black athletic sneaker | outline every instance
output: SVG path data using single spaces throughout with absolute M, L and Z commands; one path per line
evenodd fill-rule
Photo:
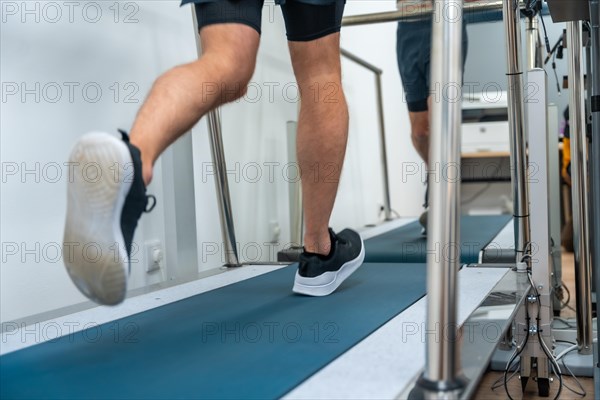
M 354 272 L 362 265 L 365 256 L 364 245 L 362 239 L 358 233 L 350 229 L 346 229 L 336 235 L 332 229 L 329 229 L 331 240 L 331 250 L 329 256 L 323 256 L 316 254 L 304 252 L 300 255 L 299 267 L 295 277 L 293 292 L 311 296 L 325 296 L 332 293 Z
M 121 132 L 123 140 L 106 133 L 93 132 L 85 135 L 79 139 L 71 153 L 69 161 L 72 169 L 68 185 L 67 213 L 63 244 L 63 255 L 66 268 L 72 280 L 81 292 L 95 302 L 106 305 L 114 305 L 124 301 L 130 267 L 130 257 L 133 236 L 139 219 L 142 213 L 151 211 L 156 202 L 155 197 L 146 195 L 142 174 L 140 151 L 130 143 L 127 134 Z M 148 209 L 149 198 L 153 200 Z

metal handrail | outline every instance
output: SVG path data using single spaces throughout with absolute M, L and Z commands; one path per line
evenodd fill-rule
M 439 101 L 432 102 L 430 117 L 431 142 L 429 158 L 435 171 L 446 171 L 445 175 L 440 172 L 429 174 L 429 184 L 431 199 L 428 222 L 427 255 L 427 307 L 425 333 L 426 357 L 425 371 L 415 387 L 415 398 L 432 399 L 445 399 L 458 398 L 465 385 L 461 372 L 459 341 L 459 330 L 457 318 L 458 292 L 457 282 L 460 256 L 460 181 L 461 125 L 462 115 L 460 102 L 450 100 L 450 96 L 445 96 Z M 455 7 L 459 13 L 463 5 L 463 0 L 436 0 L 435 15 L 432 28 L 431 81 L 446 88 L 454 87 L 460 94 L 463 68 L 462 57 L 462 23 L 455 19 L 441 17 L 442 7 Z M 455 171 L 455 177 L 450 171 Z
M 240 266 L 238 255 L 233 216 L 230 197 L 226 163 L 223 142 L 219 108 L 209 111 L 207 121 L 212 155 L 215 171 L 215 183 L 218 202 L 220 222 L 223 244 L 223 250 L 225 258 L 225 266 L 232 267 Z M 195 7 L 191 7 L 198 54 L 199 58 L 202 54 L 201 43 L 199 39 Z
M 384 197 L 383 202 L 385 222 L 393 219 L 392 217 L 389 182 L 389 175 L 387 159 L 386 139 L 385 124 L 383 104 L 383 99 L 382 78 L 383 70 L 371 64 L 363 59 L 344 49 L 341 49 L 341 55 L 348 59 L 369 70 L 375 74 L 377 99 L 378 120 L 380 136 L 380 152 L 382 168 L 382 173 Z
M 526 252 L 531 239 L 530 232 L 527 169 L 526 141 L 525 137 L 524 120 L 523 75 L 521 57 L 521 39 L 520 16 L 516 8 L 519 0 L 507 0 L 503 9 L 506 45 L 507 63 L 508 95 L 509 124 L 511 155 L 511 174 L 515 224 L 515 248 L 517 256 L 516 262 L 520 262 Z
M 399 10 L 385 12 L 345 16 L 342 21 L 342 26 L 352 26 L 368 24 L 394 22 L 404 20 L 417 20 L 425 18 L 429 16 L 433 13 L 433 6 L 431 1 L 403 1 L 398 3 Z M 476 12 L 497 11 L 502 10 L 503 4 L 503 0 L 482 0 L 478 1 L 465 3 L 463 9 L 463 14 Z M 519 6 L 524 8 L 524 3 Z

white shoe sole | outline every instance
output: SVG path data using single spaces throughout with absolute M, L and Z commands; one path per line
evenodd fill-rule
M 332 293 L 351 275 L 362 265 L 365 257 L 365 246 L 361 237 L 361 251 L 358 257 L 345 263 L 338 271 L 334 271 L 326 272 L 317 277 L 311 278 L 301 277 L 297 271 L 293 288 L 294 293 L 312 296 L 326 296 Z
M 93 132 L 85 135 L 78 141 L 71 153 L 69 160 L 73 169 L 69 177 L 68 190 L 67 212 L 63 244 L 63 257 L 66 268 L 72 280 L 81 292 L 95 302 L 106 305 L 116 305 L 125 299 L 129 261 L 120 224 L 123 206 L 131 185 L 131 179 L 124 179 L 131 176 L 132 159 L 127 146 L 119 139 L 109 134 Z

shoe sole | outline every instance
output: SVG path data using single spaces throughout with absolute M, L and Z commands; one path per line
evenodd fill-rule
M 125 299 L 129 262 L 120 225 L 121 215 L 125 201 L 131 185 L 126 176 L 127 167 L 133 165 L 129 151 L 124 143 L 112 135 L 94 132 L 84 135 L 74 147 L 69 160 L 74 166 L 68 185 L 67 215 L 66 219 L 63 244 L 63 255 L 66 268 L 73 282 L 82 293 L 95 302 L 106 305 L 116 305 Z
M 326 283 L 321 283 L 323 275 L 313 278 L 315 281 L 319 281 L 319 284 L 313 285 L 298 282 L 299 278 L 305 281 L 309 279 L 300 277 L 299 273 L 297 271 L 293 288 L 294 293 L 312 296 L 326 296 L 332 293 L 350 276 L 362 265 L 365 257 L 365 245 L 361 237 L 361 251 L 358 257 L 343 264 L 339 270 L 332 273 L 332 279 Z

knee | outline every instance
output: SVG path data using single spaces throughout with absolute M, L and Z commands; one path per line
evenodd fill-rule
M 192 63 L 174 68 L 172 72 L 181 75 L 185 75 L 189 80 L 201 81 L 202 99 L 208 101 L 214 106 L 234 101 L 242 97 L 246 94 L 249 83 L 254 73 L 255 61 L 255 57 L 240 55 L 231 55 L 221 52 L 217 54 L 213 52 L 203 55 L 200 59 Z M 161 83 L 159 78 L 157 84 Z
M 421 125 L 419 126 L 413 126 L 412 133 L 411 132 L 412 138 L 415 142 L 423 142 L 429 139 L 429 126 Z
M 221 87 L 220 90 L 222 102 L 226 103 L 237 100 L 245 96 L 247 92 L 249 84 L 254 72 L 254 64 L 249 65 L 233 63 L 224 67 L 222 71 L 223 74 L 220 83 Z
M 223 103 L 231 102 L 241 98 L 247 93 L 249 83 L 254 73 L 256 57 L 248 54 L 220 54 L 217 58 L 213 57 L 214 62 L 213 67 L 217 78 L 212 81 L 219 86 L 220 98 Z

